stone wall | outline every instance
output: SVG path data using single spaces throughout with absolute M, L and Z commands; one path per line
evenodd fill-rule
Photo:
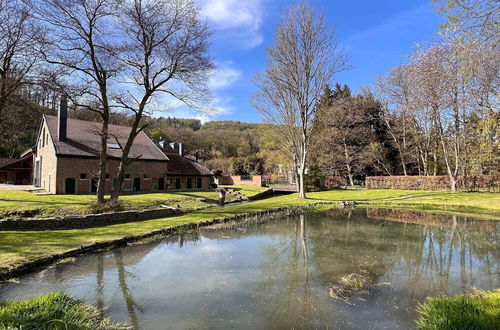
M 61 218 L 30 218 L 11 220 L 6 220 L 0 221 L 0 231 L 21 230 L 31 230 L 35 231 L 46 230 L 62 230 L 93 227 L 121 223 L 134 222 L 162 218 L 183 214 L 183 211 L 176 209 L 163 208 L 157 209 L 137 211 L 126 211 L 110 213 L 84 215 L 80 216 L 72 216 Z

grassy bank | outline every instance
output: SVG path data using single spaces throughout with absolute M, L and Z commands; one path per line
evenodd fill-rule
M 35 216 L 40 217 L 58 215 L 83 214 L 95 213 L 94 205 L 96 198 L 94 195 L 37 195 L 32 193 L 21 191 L 0 191 L 0 217 Z M 161 205 L 166 205 L 180 208 L 186 210 L 191 210 L 209 207 L 218 204 L 218 193 L 214 191 L 180 191 L 178 192 L 146 193 L 142 194 L 124 194 L 120 199 L 124 210 L 133 210 L 157 208 Z
M 70 297 L 62 293 L 56 293 L 38 297 L 32 300 L 22 301 L 18 301 L 2 304 L 0 302 L 0 329 L 74 329 L 91 330 L 95 329 L 99 330 L 116 329 L 120 328 L 120 325 L 111 323 L 108 319 L 102 319 L 99 312 L 95 307 L 85 305 L 80 301 Z
M 418 310 L 420 316 L 417 322 L 419 329 L 428 330 L 478 329 L 491 330 L 497 329 L 500 324 L 500 289 L 493 291 L 487 291 L 475 290 L 471 295 L 461 295 L 454 297 L 448 297 L 444 296 L 428 298 L 426 302 L 421 305 Z
M 100 242 L 114 240 L 131 235 L 142 235 L 155 230 L 180 225 L 236 215 L 251 212 L 261 211 L 279 207 L 298 206 L 323 201 L 330 201 L 339 206 L 341 201 L 355 200 L 364 205 L 381 205 L 419 208 L 420 205 L 429 205 L 428 210 L 444 212 L 468 212 L 493 218 L 500 219 L 500 194 L 490 193 L 457 193 L 391 190 L 335 190 L 323 192 L 310 193 L 305 201 L 297 199 L 295 194 L 276 197 L 243 204 L 233 205 L 223 208 L 215 208 L 196 211 L 182 216 L 144 221 L 135 223 L 120 224 L 94 228 L 57 231 L 29 232 L 0 232 L 0 269 L 5 270 L 33 260 Z

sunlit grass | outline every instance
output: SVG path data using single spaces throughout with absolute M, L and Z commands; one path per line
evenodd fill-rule
M 299 200 L 296 194 L 285 195 L 243 204 L 233 205 L 223 208 L 216 208 L 200 210 L 181 216 L 92 228 L 57 231 L 20 231 L 0 232 L 0 268 L 7 269 L 29 261 L 89 245 L 94 243 L 118 239 L 130 235 L 141 235 L 156 230 L 189 223 L 195 223 L 216 218 L 232 216 L 245 213 L 266 210 L 279 207 L 297 206 L 322 201 L 329 201 L 334 203 L 332 207 L 340 205 L 335 202 L 356 200 L 364 205 L 380 205 L 392 207 L 406 207 L 417 208 L 423 205 L 427 205 L 426 210 L 445 213 L 463 212 L 467 211 L 477 217 L 481 216 L 493 219 L 500 219 L 500 194 L 492 193 L 456 193 L 394 190 L 334 190 L 322 192 L 310 193 L 307 200 Z M 90 196 L 44 196 L 53 199 L 55 203 L 64 203 L 71 199 L 88 198 Z M 165 194 L 124 195 L 125 198 L 155 199 L 155 195 L 160 196 Z M 201 192 L 188 192 L 188 197 L 200 196 Z M 173 198 L 179 198 L 179 194 L 175 194 Z M 61 201 L 55 200 L 61 197 Z
M 420 305 L 418 310 L 419 316 L 417 323 L 419 329 L 430 330 L 478 329 L 491 330 L 498 329 L 500 324 L 500 289 L 493 291 L 488 291 L 474 290 L 472 294 L 468 295 L 459 295 L 455 297 L 451 297 L 443 296 L 428 298 L 426 302 Z
M 91 330 L 118 329 L 121 325 L 111 323 L 108 319 L 102 318 L 98 310 L 94 307 L 85 305 L 80 301 L 70 297 L 63 293 L 54 293 L 38 297 L 32 300 L 20 301 L 11 302 L 11 303 L 0 304 L 0 329 L 74 329 Z
M 20 215 L 32 213 L 33 215 L 40 216 L 75 214 L 85 214 L 92 213 L 96 197 L 92 195 L 37 195 L 29 192 L 19 191 L 0 191 L 0 217 Z M 192 210 L 206 207 L 217 203 L 218 199 L 218 193 L 214 191 L 180 191 L 178 192 L 167 192 L 132 194 L 127 194 L 120 197 L 123 209 L 127 210 L 136 209 L 140 209 L 157 208 L 161 205 L 175 206 L 185 210 Z

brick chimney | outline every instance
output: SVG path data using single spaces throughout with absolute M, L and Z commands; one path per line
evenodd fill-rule
M 66 96 L 62 96 L 60 102 L 60 107 L 58 113 L 58 140 L 61 141 L 66 141 L 67 137 L 67 100 Z

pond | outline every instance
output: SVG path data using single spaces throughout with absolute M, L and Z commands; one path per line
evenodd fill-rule
M 443 294 L 453 295 L 467 291 L 471 288 L 491 289 L 499 287 L 500 261 L 499 231 L 500 222 L 382 209 L 343 209 L 292 216 L 279 216 L 236 224 L 218 225 L 148 243 L 82 256 L 73 262 L 61 263 L 20 278 L 18 283 L 8 283 L 0 286 L 0 300 L 24 299 L 51 292 L 62 291 L 103 309 L 105 315 L 116 321 L 125 322 L 138 329 L 253 329 L 258 328 L 403 329 L 414 328 L 416 306 L 428 296 Z M 355 293 L 343 299 L 334 299 L 330 290 L 341 278 L 353 273 L 365 274 L 371 285 L 362 293 Z

